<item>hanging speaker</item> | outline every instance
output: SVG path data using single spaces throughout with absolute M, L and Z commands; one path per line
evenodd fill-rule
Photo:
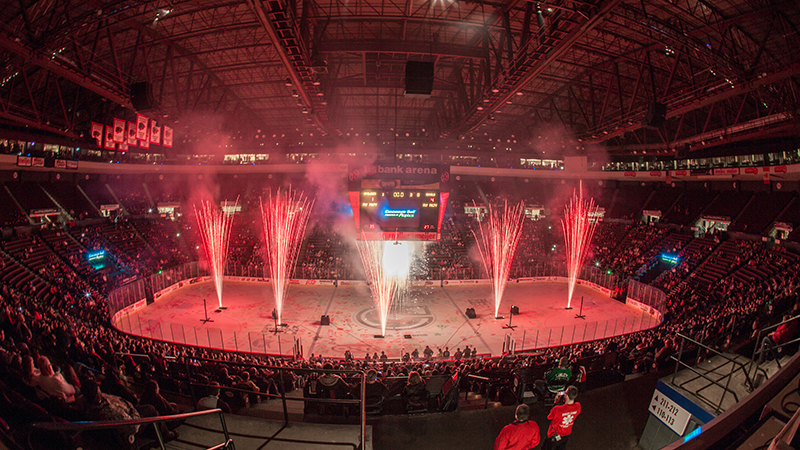
M 329 315 L 322 315 L 320 321 L 320 325 L 327 326 L 331 325 L 330 324 L 330 320 Z
M 645 126 L 649 128 L 655 129 L 660 128 L 664 123 L 667 110 L 666 104 L 655 102 L 650 104 L 646 113 L 645 118 Z
M 467 308 L 465 312 L 465 315 L 470 319 L 475 319 L 477 316 L 474 308 Z
M 433 90 L 434 70 L 434 62 L 407 61 L 405 69 L 405 96 L 426 98 L 430 96 Z
M 151 82 L 141 82 L 137 83 L 131 84 L 130 89 L 131 102 L 135 110 L 140 111 L 147 111 L 155 108 L 155 100 L 153 94 L 153 88 Z

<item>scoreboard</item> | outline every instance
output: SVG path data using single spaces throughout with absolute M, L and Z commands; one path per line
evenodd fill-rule
M 348 193 L 359 239 L 372 240 L 401 240 L 434 241 L 439 239 L 450 190 L 450 175 L 449 166 L 443 165 L 406 163 L 402 164 L 376 163 L 359 166 L 350 166 L 348 176 Z
M 382 230 L 389 232 L 395 231 L 402 232 L 438 232 L 438 226 L 440 203 L 440 194 L 439 190 L 399 189 L 388 190 L 368 189 L 362 189 L 360 193 L 360 219 L 359 230 L 373 230 L 377 227 Z

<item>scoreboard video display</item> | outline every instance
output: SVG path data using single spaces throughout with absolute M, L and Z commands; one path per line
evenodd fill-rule
M 438 230 L 440 199 L 440 194 L 439 190 L 423 189 L 394 189 L 390 190 L 372 189 L 361 189 L 360 194 L 360 229 L 367 230 L 378 229 L 389 232 L 393 231 L 406 232 L 434 232 Z
M 359 240 L 426 241 L 438 241 L 441 237 L 441 229 L 447 207 L 450 189 L 450 166 L 433 164 L 377 162 L 370 164 L 348 166 L 348 195 Z

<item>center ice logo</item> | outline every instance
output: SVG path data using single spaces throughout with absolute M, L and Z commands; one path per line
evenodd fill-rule
M 413 306 L 411 307 L 401 308 L 397 311 L 393 309 L 389 314 L 386 327 L 387 330 L 395 330 L 404 331 L 417 329 L 426 327 L 434 322 L 436 318 L 434 314 L 425 306 Z M 379 315 L 377 309 L 370 307 L 361 310 L 356 313 L 354 317 L 355 322 L 366 327 L 381 330 Z

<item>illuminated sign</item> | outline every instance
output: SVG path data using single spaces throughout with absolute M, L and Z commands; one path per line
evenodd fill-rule
M 699 427 L 687 434 L 684 438 L 684 443 L 685 443 L 701 434 L 702 430 L 702 426 L 699 426 Z
M 661 260 L 668 263 L 673 264 L 678 264 L 679 260 L 678 256 L 677 255 L 663 254 L 661 256 Z
M 384 217 L 408 218 L 412 218 L 416 216 L 417 210 L 415 209 L 408 209 L 396 210 L 388 209 L 383 212 Z
M 100 250 L 96 251 L 90 252 L 87 255 L 87 260 L 91 262 L 93 261 L 97 261 L 102 260 L 105 256 L 105 250 Z

